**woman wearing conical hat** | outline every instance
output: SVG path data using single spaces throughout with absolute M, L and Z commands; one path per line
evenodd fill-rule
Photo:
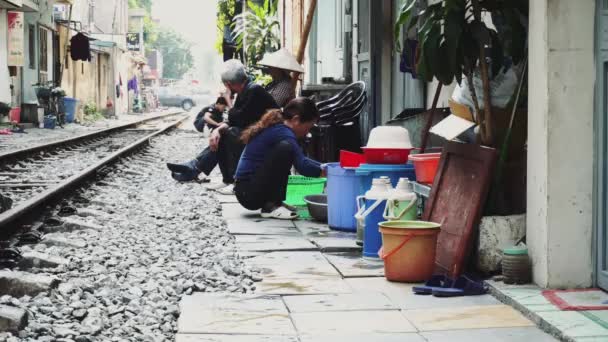
M 292 83 L 291 72 L 304 73 L 304 68 L 297 62 L 296 58 L 286 49 L 284 48 L 272 53 L 266 54 L 262 60 L 258 64 L 266 69 L 265 72 L 272 77 L 272 81 L 266 88 L 280 107 L 284 107 L 289 101 L 295 98 L 295 90 Z

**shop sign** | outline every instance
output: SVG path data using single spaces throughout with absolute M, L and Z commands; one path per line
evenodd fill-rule
M 138 33 L 128 33 L 127 36 L 127 47 L 129 51 L 141 51 L 141 35 Z
M 8 66 L 17 66 L 19 67 L 24 66 L 24 12 L 17 12 L 9 11 L 7 15 L 8 23 Z

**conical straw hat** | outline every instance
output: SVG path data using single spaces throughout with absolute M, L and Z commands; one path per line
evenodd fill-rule
M 262 66 L 271 67 L 291 71 L 302 73 L 304 72 L 304 68 L 299 64 L 294 56 L 293 56 L 287 49 L 283 48 L 273 53 L 267 53 L 264 57 L 258 64 Z

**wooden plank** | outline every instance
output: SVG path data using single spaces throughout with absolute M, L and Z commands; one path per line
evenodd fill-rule
M 423 216 L 423 220 L 441 223 L 441 231 L 438 239 L 436 261 L 437 273 L 448 275 L 455 278 L 462 274 L 464 265 L 472 247 L 473 239 L 481 217 L 493 175 L 493 171 L 497 158 L 497 153 L 495 149 L 483 147 L 478 145 L 449 142 L 444 149 L 437 174 Z

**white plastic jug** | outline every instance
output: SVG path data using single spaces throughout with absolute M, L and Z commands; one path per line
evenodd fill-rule
M 390 192 L 386 205 L 384 213 L 384 218 L 389 221 L 400 220 L 417 220 L 417 196 L 413 191 L 412 185 L 408 178 L 401 178 L 398 183 L 395 189 Z
M 364 196 L 357 196 L 357 206 L 358 210 L 355 217 L 359 223 L 363 222 L 370 213 L 385 201 L 387 201 L 393 189 L 389 177 L 381 177 L 373 179 L 371 188 L 366 192 Z

